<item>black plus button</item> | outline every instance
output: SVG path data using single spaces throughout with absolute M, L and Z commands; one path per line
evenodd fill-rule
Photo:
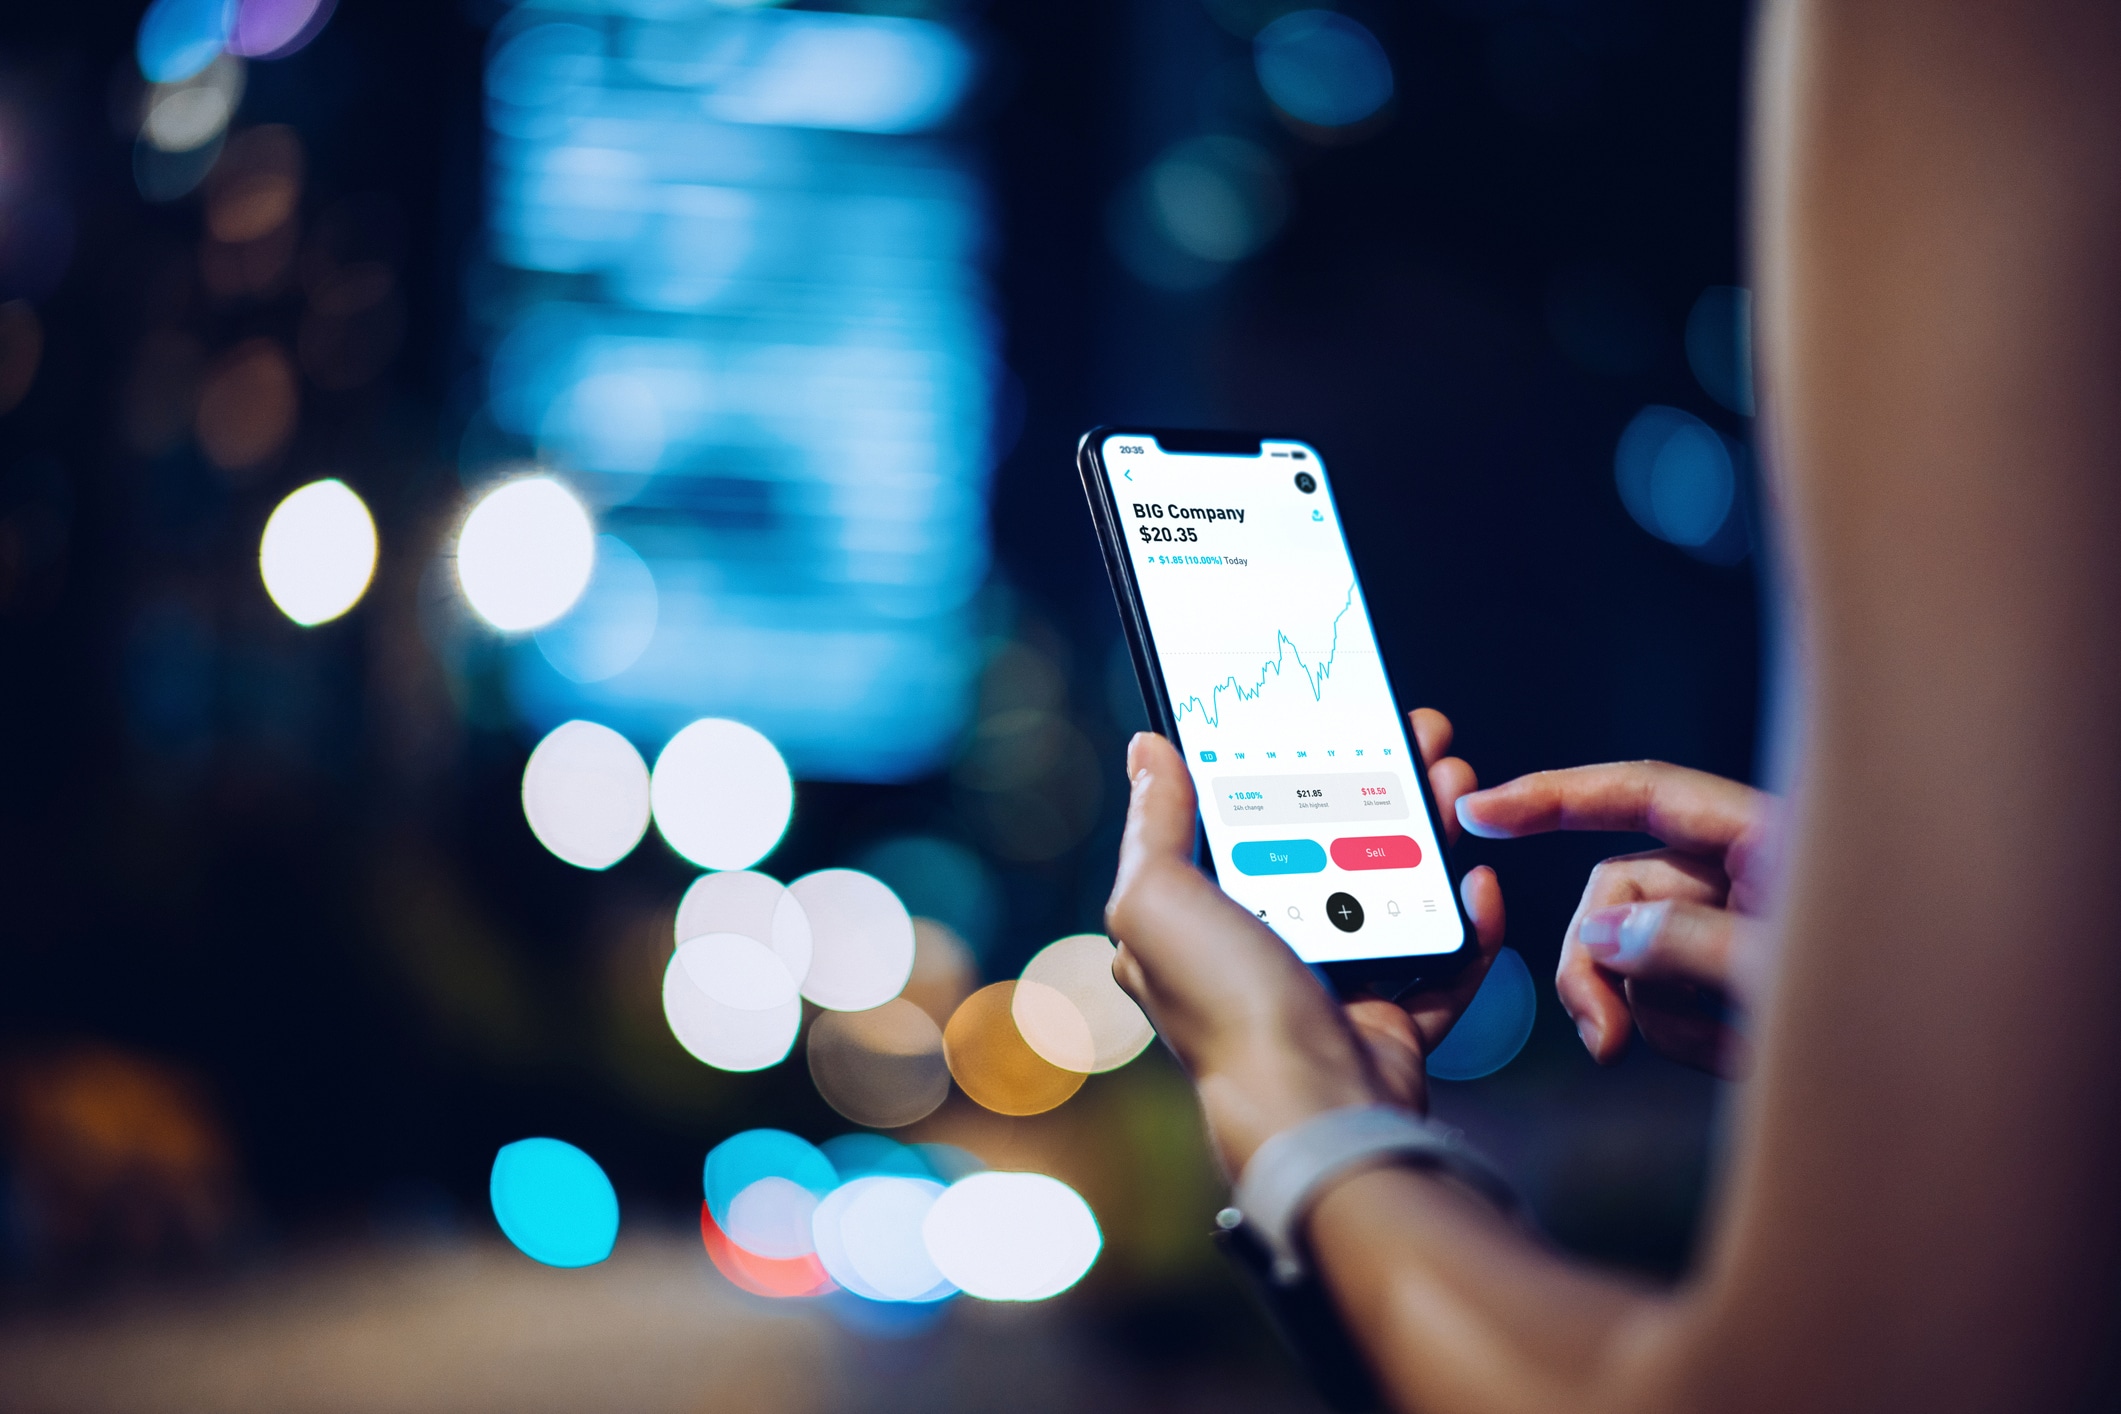
M 1360 903 L 1350 894 L 1341 892 L 1330 895 L 1326 902 L 1327 915 L 1332 924 L 1342 931 L 1352 933 L 1363 927 L 1364 914 Z

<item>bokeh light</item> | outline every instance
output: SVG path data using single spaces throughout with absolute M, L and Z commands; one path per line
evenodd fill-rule
M 827 869 L 802 876 L 789 886 L 811 924 L 813 949 L 810 971 L 803 984 L 803 996 L 819 1006 L 836 1011 L 865 1011 L 882 1005 L 900 993 L 910 978 L 916 943 L 911 918 L 895 894 L 877 878 L 852 869 Z
M 157 151 L 167 153 L 189 152 L 205 146 L 225 132 L 240 103 L 247 82 L 244 62 L 222 54 L 195 75 L 178 83 L 153 85 L 146 96 L 146 113 L 139 136 Z
M 697 982 L 686 964 L 686 949 L 707 941 L 699 938 L 680 946 L 665 967 L 662 995 L 665 1018 L 678 1043 L 697 1060 L 719 1069 L 738 1072 L 762 1070 L 783 1060 L 792 1048 L 801 1027 L 801 1002 L 793 995 L 783 1004 L 762 1010 L 741 1009 L 715 998 Z M 716 980 L 720 949 L 709 947 L 693 960 L 703 975 Z M 736 935 L 709 935 L 706 939 L 725 939 Z
M 283 453 L 295 432 L 298 409 L 298 386 L 293 364 L 277 340 L 259 336 L 236 345 L 211 366 L 200 392 L 195 423 L 200 448 L 212 464 L 239 482 L 248 480 Z
M 322 31 L 334 12 L 337 0 L 239 0 L 227 46 L 232 53 L 263 59 L 282 59 L 302 49 Z
M 885 1135 L 862 1131 L 837 1135 L 818 1146 L 833 1164 L 842 1183 L 861 1177 L 876 1174 L 945 1179 L 957 1176 L 953 1173 L 946 1174 L 931 1161 L 930 1149 L 947 1146 L 909 1145 Z
M 508 1143 L 498 1151 L 491 1170 L 489 1189 L 493 1213 L 503 1232 L 518 1249 L 539 1262 L 556 1267 L 580 1267 L 600 1262 L 610 1255 L 618 1233 L 620 1213 L 615 1191 L 601 1167 L 585 1151 L 558 1139 L 538 1137 Z
M 457 576 L 468 602 L 484 620 L 506 633 L 539 629 L 568 611 L 586 588 L 595 562 L 595 533 L 586 508 L 562 483 L 549 476 L 526 476 L 503 484 L 483 496 L 468 515 L 457 542 Z
M 766 945 L 778 957 L 799 985 L 808 975 L 812 953 L 811 927 L 802 907 L 786 887 L 772 877 L 749 871 L 733 871 L 704 875 L 688 888 L 680 903 L 675 922 L 675 942 L 680 943 L 710 933 L 742 934 Z
M 1021 1034 L 1012 1014 L 1016 982 L 997 982 L 974 992 L 951 1018 L 944 1032 L 946 1062 L 953 1077 L 969 1097 L 985 1108 L 1004 1115 L 1035 1115 L 1054 1108 L 1072 1097 L 1085 1081 L 1085 1072 L 1060 1068 L 1034 1051 Z M 1091 1049 L 1086 1037 L 1080 1045 L 1085 1052 Z
M 1151 166 L 1146 179 L 1149 204 L 1161 232 L 1177 249 L 1200 260 L 1222 264 L 1243 260 L 1263 246 L 1279 229 L 1287 213 L 1279 168 L 1261 147 L 1234 137 L 1208 136 L 1179 143 Z
M 793 785 L 788 766 L 771 741 L 751 727 L 726 719 L 706 718 L 691 723 L 671 739 L 657 759 L 654 772 L 654 815 L 659 832 L 676 852 L 705 869 L 746 870 L 772 852 L 786 830 L 793 808 Z
M 657 582 L 658 628 L 640 660 L 614 677 L 571 681 L 534 653 L 515 654 L 506 686 L 515 711 L 538 726 L 589 715 L 645 740 L 666 738 L 696 716 L 737 718 L 765 730 L 799 775 L 842 781 L 899 781 L 932 774 L 960 739 L 981 638 L 971 607 L 988 575 L 987 494 L 1002 368 L 985 279 L 991 208 L 980 167 L 954 137 L 932 135 L 972 90 L 976 48 L 942 19 L 744 5 L 633 3 L 591 11 L 508 2 L 496 8 L 486 66 L 483 271 L 466 285 L 486 379 L 459 446 L 467 475 L 538 448 L 610 519 L 656 527 L 632 540 Z
M 726 1232 L 730 1239 L 751 1253 L 774 1260 L 788 1260 L 811 1254 L 815 1250 L 810 1221 L 820 1201 L 818 1195 L 792 1180 L 775 1174 L 757 1179 L 739 1191 L 729 1204 Z
M 731 1207 L 738 1195 L 764 1178 L 781 1178 L 821 1199 L 842 1181 L 831 1160 L 816 1146 L 794 1134 L 779 1129 L 759 1128 L 740 1132 L 720 1142 L 706 1155 L 702 1169 L 703 1196 L 717 1224 L 727 1232 Z
M 931 1114 L 949 1096 L 950 1076 L 944 1059 L 942 1033 L 936 1021 L 911 1001 L 899 997 L 874 1009 L 857 1012 L 826 1011 L 811 1023 L 806 1045 L 809 1070 L 820 1095 L 839 1113 L 856 1123 L 879 1129 L 901 1128 Z
M 1459 1081 L 1476 1079 L 1499 1070 L 1516 1057 L 1530 1037 L 1537 1016 L 1536 987 L 1526 964 L 1514 949 L 1506 947 L 1499 952 L 1473 999 L 1442 1042 L 1426 1060 L 1426 1068 L 1431 1077 Z
M 929 1141 L 909 1146 L 918 1153 L 932 1175 L 947 1183 L 987 1169 L 987 1165 L 970 1151 L 953 1144 Z
M 1301 10 L 1285 15 L 1264 27 L 1254 39 L 1254 63 L 1261 86 L 1278 109 L 1299 122 L 1321 128 L 1344 128 L 1370 117 L 1389 101 L 1394 91 L 1393 70 L 1382 46 L 1371 32 L 1352 18 L 1325 10 Z
M 306 162 L 300 138 L 292 128 L 278 123 L 249 128 L 229 141 L 208 182 L 206 196 L 206 226 L 215 241 L 232 244 L 254 243 L 280 230 L 294 217 L 299 203 Z
M 701 1231 L 703 1243 L 713 1265 L 727 1279 L 744 1291 L 764 1297 L 785 1299 L 819 1296 L 836 1288 L 813 1253 L 783 1261 L 761 1257 L 732 1242 L 715 1221 L 708 1203 L 701 1206 Z
M 143 137 L 133 147 L 133 172 L 136 188 L 145 201 L 158 204 L 176 201 L 196 189 L 214 166 L 223 149 L 223 143 L 217 138 L 198 148 L 179 152 L 163 152 Z
M 616 731 L 596 723 L 578 720 L 562 724 L 546 735 L 532 752 L 524 770 L 521 794 L 525 817 L 538 841 L 563 862 L 585 869 L 603 870 L 623 859 L 641 839 L 649 822 L 649 778 L 646 764 L 632 744 Z
M 916 917 L 912 920 L 915 938 L 914 966 L 901 995 L 921 1009 L 939 1026 L 945 1024 L 961 1002 L 977 987 L 976 965 L 970 949 L 954 930 L 931 918 Z
M 1658 538 L 1686 548 L 1704 547 L 1717 536 L 1731 516 L 1735 499 L 1735 475 L 1731 454 L 1722 437 L 1701 420 L 1677 408 L 1652 405 L 1641 410 L 1624 430 L 1615 451 L 1615 480 L 1623 502 L 1637 523 Z
M 1259 145 L 1229 135 L 1208 135 L 1175 143 L 1117 196 L 1108 214 L 1108 235 L 1116 255 L 1131 273 L 1150 286 L 1175 292 L 1200 289 L 1223 278 L 1235 264 L 1260 250 L 1282 228 L 1289 206 L 1280 164 Z M 1004 750 L 1003 761 L 1022 761 L 1022 750 Z M 1000 719 L 1030 715 L 1004 712 Z
M 1036 1301 L 1057 1295 L 1079 1281 L 1095 1262 L 1103 1241 L 1090 1207 L 1071 1187 L 1047 1175 L 1022 1172 L 988 1172 L 971 1175 L 951 1185 L 930 1209 L 924 1223 L 925 1248 L 943 1275 L 969 1295 L 996 1301 Z
M 306 484 L 283 499 L 268 518 L 260 540 L 259 563 L 263 584 L 276 606 L 297 625 L 314 626 L 342 616 L 357 603 L 370 583 L 377 559 L 378 543 L 373 519 L 362 499 L 339 479 L 325 479 Z
M 1096 1068 L 1096 1046 L 1087 1019 L 1066 995 L 1041 983 L 1019 979 L 1011 995 L 1011 1017 L 1024 1041 L 1038 1056 L 1061 1069 L 1088 1074 Z
M 930 1301 L 945 1298 L 955 1291 L 927 1250 L 923 1224 L 946 1188 L 932 1179 L 874 1174 L 846 1182 L 819 1203 L 812 1221 L 817 1259 L 840 1286 L 865 1298 L 881 1301 Z
M 569 612 L 537 632 L 535 640 L 540 652 L 559 674 L 577 683 L 600 682 L 622 673 L 643 655 L 654 635 L 659 611 L 655 580 L 645 561 L 623 539 L 606 534 L 597 536 L 594 571 L 585 592 Z
M 710 999 L 743 1012 L 769 1012 L 795 1003 L 799 996 L 799 984 L 784 961 L 769 946 L 749 936 L 735 933 L 712 933 L 692 938 L 679 945 L 675 956 L 694 985 Z
M 195 76 L 221 54 L 227 42 L 236 14 L 235 0 L 153 0 L 143 15 L 137 31 L 135 53 L 140 73 L 152 83 L 177 83 Z
M 1100 1072 L 1112 1070 L 1136 1058 L 1154 1038 L 1154 1030 L 1140 1007 L 1119 988 L 1111 970 L 1118 951 L 1103 934 L 1081 934 L 1060 939 L 1040 951 L 1023 970 L 1011 1011 L 1026 1042 L 1046 1060 L 1064 1068 Z

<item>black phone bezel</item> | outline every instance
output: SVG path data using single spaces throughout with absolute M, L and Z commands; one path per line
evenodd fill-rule
M 1175 719 L 1119 520 L 1115 493 L 1102 456 L 1102 443 L 1117 436 L 1151 438 L 1166 453 L 1260 457 L 1263 441 L 1287 441 L 1309 448 L 1313 445 L 1301 438 L 1227 431 L 1100 425 L 1083 434 L 1078 445 L 1077 463 L 1140 688 L 1156 729 L 1175 744 L 1179 741 Z M 1463 872 L 1446 846 L 1443 860 L 1463 932 L 1463 944 L 1454 952 L 1346 960 L 1314 965 L 1343 997 L 1370 994 L 1394 998 L 1452 977 L 1477 954 L 1477 939 L 1459 892 Z M 1416 772 L 1417 788 L 1436 841 L 1448 839 L 1424 769 Z M 1213 878 L 1217 871 L 1205 843 L 1205 820 L 1196 813 L 1196 862 Z M 1382 664 L 1395 711 L 1404 716 L 1390 662 Z M 1339 510 L 1330 482 L 1320 488 Z

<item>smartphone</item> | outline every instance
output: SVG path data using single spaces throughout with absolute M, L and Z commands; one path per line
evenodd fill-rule
M 1381 655 L 1323 457 L 1300 439 L 1202 431 L 1101 427 L 1083 436 L 1077 455 L 1149 718 L 1185 755 L 1200 804 L 1200 860 L 1230 897 L 1252 912 L 1341 993 L 1396 996 L 1451 975 L 1472 956 L 1473 930 L 1463 910 L 1426 774 Z

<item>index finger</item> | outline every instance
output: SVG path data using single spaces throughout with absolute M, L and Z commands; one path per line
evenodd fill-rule
M 1684 851 L 1721 852 L 1735 842 L 1758 817 L 1762 793 L 1751 787 L 1713 774 L 1652 761 L 1597 765 L 1534 773 L 1458 800 L 1460 822 L 1469 833 L 1485 838 L 1512 838 L 1558 830 L 1643 832 Z

